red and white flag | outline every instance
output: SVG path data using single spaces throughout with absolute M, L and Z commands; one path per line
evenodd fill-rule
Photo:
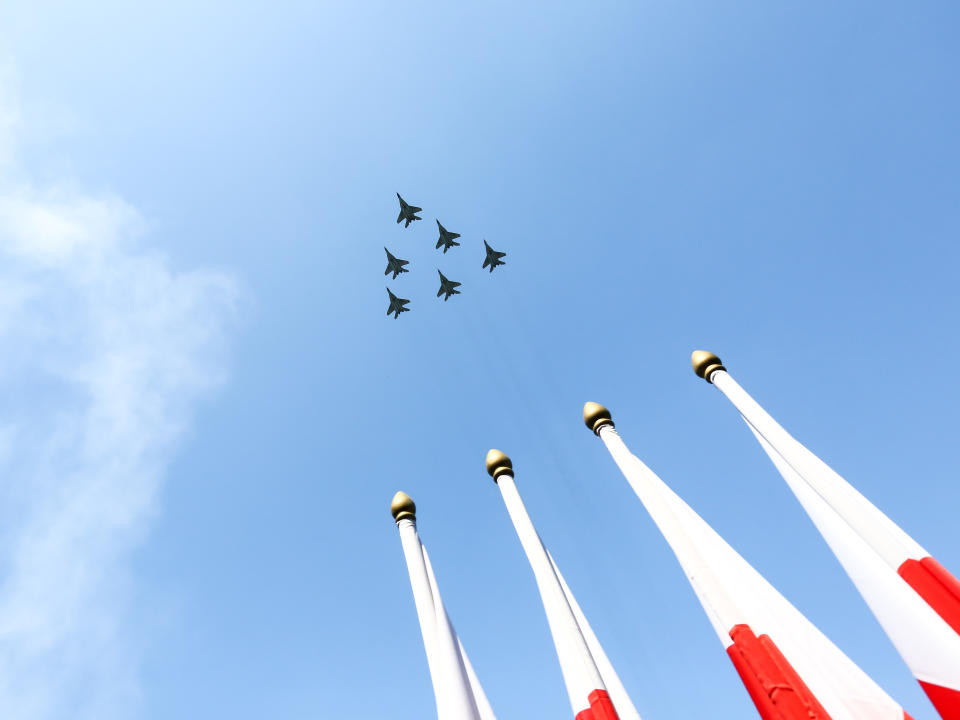
M 779 593 L 625 445 L 604 407 L 589 402 L 584 412 L 588 426 L 597 433 L 674 552 L 763 720 L 907 720 L 911 717 L 870 678 Z
M 435 696 L 439 720 L 495 720 L 495 716 L 464 649 L 445 610 L 427 552 L 418 536 L 415 516 L 416 506 L 406 493 L 399 492 L 392 498 L 391 511 L 397 524 L 409 574 Z
M 695 370 L 720 390 L 731 401 L 817 527 L 943 719 L 960 720 L 960 582 L 939 564 L 927 551 L 837 473 L 783 429 L 728 373 L 716 356 L 699 350 L 693 357 Z
M 574 597 L 538 534 L 515 486 L 511 460 L 500 451 L 492 450 L 487 455 L 487 469 L 499 487 L 509 514 L 534 573 L 572 707 L 575 720 L 641 720 L 639 715 Z

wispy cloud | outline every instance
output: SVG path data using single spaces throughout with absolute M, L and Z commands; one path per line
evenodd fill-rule
M 33 188 L 12 176 L 11 164 L 0 159 L 0 717 L 22 720 L 68 717 L 105 719 L 134 716 L 139 694 L 136 654 L 124 623 L 130 584 L 129 557 L 155 512 L 165 467 L 200 395 L 224 379 L 225 340 L 232 324 L 237 290 L 229 274 L 207 271 L 175 271 L 163 256 L 142 246 L 143 222 L 135 208 L 116 197 L 91 194 L 75 187 Z M 13 151 L 17 108 L 4 95 L 0 77 L 0 156 Z

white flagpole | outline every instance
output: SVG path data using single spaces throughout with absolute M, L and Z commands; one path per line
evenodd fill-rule
M 487 720 L 481 717 L 460 649 L 460 644 L 447 615 L 435 583 L 431 581 L 432 571 L 417 532 L 414 501 L 403 493 L 398 491 L 391 504 L 391 510 L 398 528 L 410 578 L 436 699 L 438 720 Z
M 528 514 L 515 485 L 512 463 L 509 457 L 497 450 L 491 450 L 486 457 L 486 468 L 498 486 L 519 539 L 533 571 L 543 604 L 575 718 L 587 717 L 591 720 L 617 720 L 618 716 L 580 626 L 559 580 L 549 556 Z
M 694 357 L 699 372 L 709 372 L 708 382 L 715 385 L 735 406 L 747 424 L 753 427 L 819 495 L 895 569 L 907 558 L 919 558 L 929 555 L 920 545 L 826 464 L 795 439 L 766 412 L 729 374 L 716 355 L 696 350 Z

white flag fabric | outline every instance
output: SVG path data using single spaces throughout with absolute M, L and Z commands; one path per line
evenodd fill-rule
M 419 538 L 415 520 L 411 517 L 402 517 L 397 523 L 415 601 L 437 705 L 438 720 L 496 720 L 492 710 L 444 607 L 427 553 Z
M 790 435 L 723 369 L 716 369 L 707 378 L 732 402 L 834 553 L 943 719 L 960 720 L 960 583 L 920 545 L 830 467 Z
M 558 657 L 573 711 L 575 720 L 640 720 L 640 717 L 581 610 L 541 540 L 519 495 L 511 472 L 499 475 L 496 480 L 511 519 L 534 574 Z
M 911 717 L 870 678 L 779 593 L 627 447 L 612 425 L 606 424 L 597 431 L 614 460 L 672 548 L 763 720 L 902 720 Z
M 616 710 L 621 720 L 641 720 L 640 716 L 622 683 L 564 578 L 550 553 L 546 551 L 554 571 L 587 645 Z
M 449 634 L 456 639 L 459 658 L 465 671 L 467 678 L 478 712 L 480 720 L 495 720 L 495 716 L 483 689 L 461 642 L 454 629 L 444 608 L 427 550 L 421 543 L 421 549 L 428 579 L 430 586 L 435 608 L 441 608 L 436 614 L 438 622 L 446 622 Z

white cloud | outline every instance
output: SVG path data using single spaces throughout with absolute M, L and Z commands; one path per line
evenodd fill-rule
M 138 703 L 137 656 L 124 620 L 131 576 L 128 559 L 154 514 L 164 469 L 200 395 L 223 380 L 225 336 L 232 325 L 237 290 L 230 276 L 221 272 L 173 270 L 164 257 L 141 247 L 142 222 L 136 210 L 117 197 L 91 195 L 75 188 L 32 188 L 7 173 L 0 180 L 0 717 L 21 720 L 132 717 Z M 0 77 L 0 157 L 11 148 L 16 107 L 6 98 Z

